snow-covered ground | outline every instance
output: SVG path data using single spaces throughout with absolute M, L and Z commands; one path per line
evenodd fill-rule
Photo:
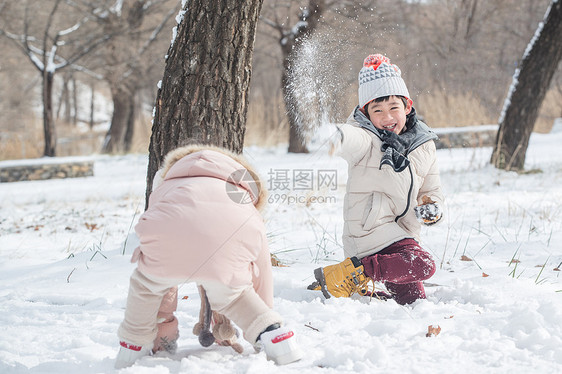
M 428 298 L 407 306 L 367 298 L 323 299 L 320 293 L 305 289 L 313 280 L 313 269 L 341 260 L 342 205 L 347 171 L 345 163 L 320 151 L 306 155 L 287 155 L 283 149 L 248 148 L 245 156 L 258 167 L 270 188 L 270 205 L 265 214 L 272 251 L 287 266 L 274 268 L 275 307 L 298 333 L 299 341 L 306 354 L 302 361 L 278 368 L 244 341 L 245 354 L 239 355 L 227 347 L 202 348 L 190 331 L 198 317 L 199 301 L 194 284 L 181 285 L 178 313 L 181 334 L 178 353 L 171 357 L 163 354 L 145 358 L 122 373 L 408 373 L 550 373 L 562 372 L 562 278 L 559 271 L 562 254 L 562 132 L 545 135 L 533 134 L 527 156 L 527 168 L 541 171 L 522 175 L 499 171 L 488 165 L 491 148 L 438 150 L 443 186 L 447 201 L 447 216 L 440 225 L 423 228 L 423 246 L 433 254 L 439 268 L 426 286 Z M 95 176 L 90 178 L 0 184 L 0 373 L 111 373 L 118 344 L 116 331 L 123 314 L 132 265 L 128 261 L 134 245 L 133 227 L 144 207 L 146 155 L 128 156 L 95 156 Z M 440 335 L 427 337 L 428 326 L 441 327 Z M 312 186 L 306 176 L 314 178 Z

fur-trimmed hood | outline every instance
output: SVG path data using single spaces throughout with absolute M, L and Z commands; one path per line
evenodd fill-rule
M 242 157 L 220 148 L 194 145 L 176 149 L 166 156 L 160 174 L 161 183 L 151 192 L 148 209 L 140 216 L 135 229 L 140 241 L 140 246 L 133 256 L 133 260 L 138 260 L 141 273 L 159 277 L 181 279 L 198 282 L 208 280 L 230 287 L 245 287 L 251 284 L 254 275 L 268 270 L 260 262 L 262 257 L 269 259 L 266 231 L 263 218 L 258 209 L 266 203 L 265 191 L 256 173 Z M 263 269 L 255 269 L 255 264 Z
M 243 189 L 249 194 L 252 202 L 257 210 L 262 210 L 267 202 L 267 191 L 259 176 L 255 170 L 244 157 L 223 148 L 205 145 L 190 145 L 175 149 L 167 154 L 162 167 L 157 174 L 154 181 L 155 188 L 164 181 L 175 178 L 196 177 L 209 177 L 221 179 L 230 184 Z M 229 190 L 225 183 L 225 191 Z

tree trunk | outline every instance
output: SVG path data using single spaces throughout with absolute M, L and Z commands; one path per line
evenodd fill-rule
M 60 113 L 64 104 L 65 108 L 65 116 L 64 120 L 66 120 L 67 119 L 66 114 L 67 108 L 68 110 L 69 100 L 70 102 L 69 96 L 68 81 L 66 77 L 63 77 L 63 83 L 60 96 L 55 118 L 58 120 L 60 119 Z
M 293 153 L 309 153 L 306 144 L 306 140 L 303 136 L 299 119 L 298 107 L 297 105 L 296 98 L 293 91 L 290 87 L 290 63 L 292 56 L 291 52 L 294 48 L 292 42 L 288 48 L 282 48 L 284 57 L 283 70 L 281 83 L 283 91 L 283 95 L 289 126 L 289 143 L 288 152 Z
M 49 157 L 54 157 L 56 154 L 56 135 L 53 115 L 52 98 L 52 93 L 54 74 L 45 70 L 43 72 L 42 88 L 43 112 L 43 117 L 44 137 L 45 143 L 43 155 Z
M 90 110 L 89 126 L 90 130 L 93 130 L 94 123 L 95 103 L 95 84 L 93 80 L 90 85 L 91 91 Z
M 73 76 L 71 79 L 72 85 L 72 109 L 73 107 L 72 114 L 68 116 L 71 120 L 71 123 L 75 126 L 77 125 L 78 121 L 78 111 L 79 113 L 78 104 L 78 88 L 76 80 L 77 79 Z
M 492 155 L 491 162 L 494 166 L 501 169 L 518 171 L 523 170 L 529 140 L 543 100 L 549 88 L 550 83 L 562 56 L 562 0 L 552 2 L 543 22 L 535 34 L 535 38 L 523 58 L 520 69 L 516 71 L 500 120 L 495 149 Z
M 291 29 L 291 37 L 282 36 L 280 43 L 283 57 L 283 64 L 282 83 L 285 105 L 290 129 L 289 134 L 289 143 L 288 152 L 293 153 L 309 153 L 306 144 L 306 140 L 303 136 L 299 116 L 299 111 L 294 93 L 290 86 L 290 79 L 295 79 L 295 77 L 291 77 L 291 64 L 294 59 L 298 58 L 298 50 L 305 38 L 310 36 L 316 29 L 326 7 L 326 0 L 310 0 L 306 12 L 302 12 L 300 25 Z
M 193 0 L 187 3 L 188 7 L 178 28 L 175 40 L 169 51 L 161 87 L 158 91 L 155 108 L 155 113 L 149 150 L 149 162 L 147 174 L 146 207 L 152 187 L 152 180 L 167 153 L 177 147 L 192 143 L 210 144 L 226 148 L 238 153 L 242 152 L 245 129 L 251 72 L 251 63 L 257 22 L 263 0 L 250 0 L 242 2 L 235 0 Z
M 124 152 L 124 143 L 125 135 L 131 114 L 131 109 L 134 105 L 134 101 L 132 96 L 128 91 L 119 87 L 112 89 L 113 109 L 111 124 L 105 138 L 102 150 L 103 153 L 109 153 Z
M 135 99 L 133 95 L 130 104 L 129 115 L 127 121 L 123 144 L 125 153 L 131 152 L 132 143 L 134 135 L 135 126 L 136 106 Z

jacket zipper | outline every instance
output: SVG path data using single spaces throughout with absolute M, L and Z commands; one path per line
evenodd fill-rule
M 411 194 L 413 189 L 413 174 L 411 169 L 411 165 L 409 163 L 408 168 L 410 175 L 411 181 L 408 193 L 407 200 L 407 205 L 405 209 L 400 215 L 395 218 L 395 223 L 407 213 L 409 209 L 410 203 Z

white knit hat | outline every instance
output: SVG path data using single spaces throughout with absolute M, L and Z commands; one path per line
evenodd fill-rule
M 360 108 L 364 108 L 366 104 L 378 98 L 392 95 L 405 97 L 411 101 L 409 93 L 405 83 L 401 76 L 401 70 L 395 65 L 391 64 L 388 58 L 379 54 L 369 55 L 365 60 L 362 68 L 359 73 L 359 90 L 358 92 Z

